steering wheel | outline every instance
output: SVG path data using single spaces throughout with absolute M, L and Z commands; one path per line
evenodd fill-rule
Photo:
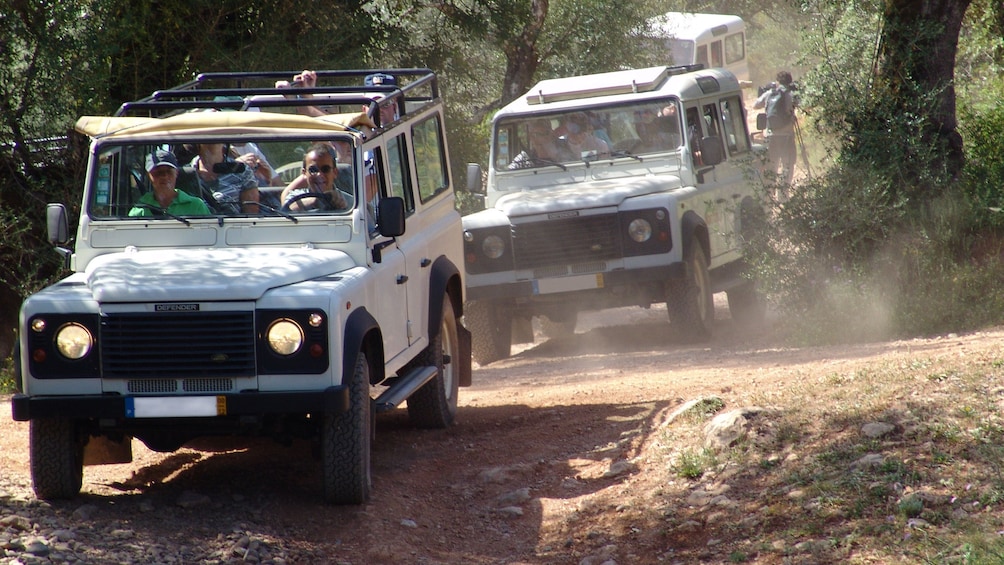
M 309 208 L 301 204 L 301 210 L 296 211 L 327 211 L 336 210 L 330 193 L 305 192 L 294 196 L 288 199 L 280 208 L 284 211 L 291 211 L 292 204 L 311 198 L 315 199 Z

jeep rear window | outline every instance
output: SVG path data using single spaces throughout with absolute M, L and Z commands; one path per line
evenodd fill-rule
M 149 220 L 179 215 L 157 205 L 153 196 L 153 175 L 147 170 L 155 154 L 161 157 L 169 150 L 177 164 L 176 190 L 186 193 L 189 205 L 179 207 L 182 216 L 204 216 L 199 205 L 191 205 L 191 197 L 205 202 L 211 216 L 276 216 L 283 212 L 295 214 L 349 214 L 356 199 L 356 167 L 351 137 L 323 140 L 335 156 L 335 168 L 318 174 L 333 174 L 334 200 L 345 204 L 337 209 L 320 205 L 283 210 L 282 191 L 292 182 L 294 189 L 301 185 L 310 193 L 310 174 L 304 172 L 304 156 L 317 141 L 308 139 L 256 140 L 193 139 L 184 142 L 157 144 L 101 144 L 92 166 L 87 205 L 87 214 L 94 220 L 127 219 Z M 222 161 L 214 166 L 200 165 L 199 145 L 219 147 Z

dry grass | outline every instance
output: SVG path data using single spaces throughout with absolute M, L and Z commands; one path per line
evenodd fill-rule
M 1004 398 L 1004 349 L 992 344 L 977 351 L 968 349 L 881 357 L 837 364 L 833 371 L 810 375 L 804 367 L 782 368 L 773 384 L 730 395 L 721 410 L 757 405 L 768 409 L 750 420 L 746 437 L 724 452 L 703 447 L 703 427 L 711 417 L 704 402 L 693 413 L 662 427 L 638 452 L 639 473 L 618 492 L 595 497 L 569 517 L 563 531 L 550 542 L 575 531 L 604 532 L 622 544 L 629 544 L 640 562 L 695 563 L 1004 563 L 1004 422 L 1000 413 Z M 868 423 L 889 423 L 893 429 L 880 437 L 870 438 L 861 428 Z

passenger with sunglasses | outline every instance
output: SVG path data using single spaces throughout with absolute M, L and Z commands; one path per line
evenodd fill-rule
M 292 181 L 282 192 L 281 199 L 284 209 L 294 211 L 347 209 L 348 205 L 345 199 L 335 186 L 335 181 L 338 175 L 336 152 L 334 147 L 328 143 L 314 143 L 304 155 L 303 164 L 300 177 Z

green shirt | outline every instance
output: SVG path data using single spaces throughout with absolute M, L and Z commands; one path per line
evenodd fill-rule
M 176 196 L 166 210 L 170 214 L 181 216 L 196 215 L 210 215 L 211 213 L 207 205 L 202 199 L 192 196 L 185 192 L 175 189 Z M 137 206 L 131 209 L 129 213 L 129 217 L 149 217 L 154 215 L 154 210 L 144 207 Z M 153 192 L 142 195 L 137 204 L 143 204 L 159 208 L 161 207 L 155 198 Z

